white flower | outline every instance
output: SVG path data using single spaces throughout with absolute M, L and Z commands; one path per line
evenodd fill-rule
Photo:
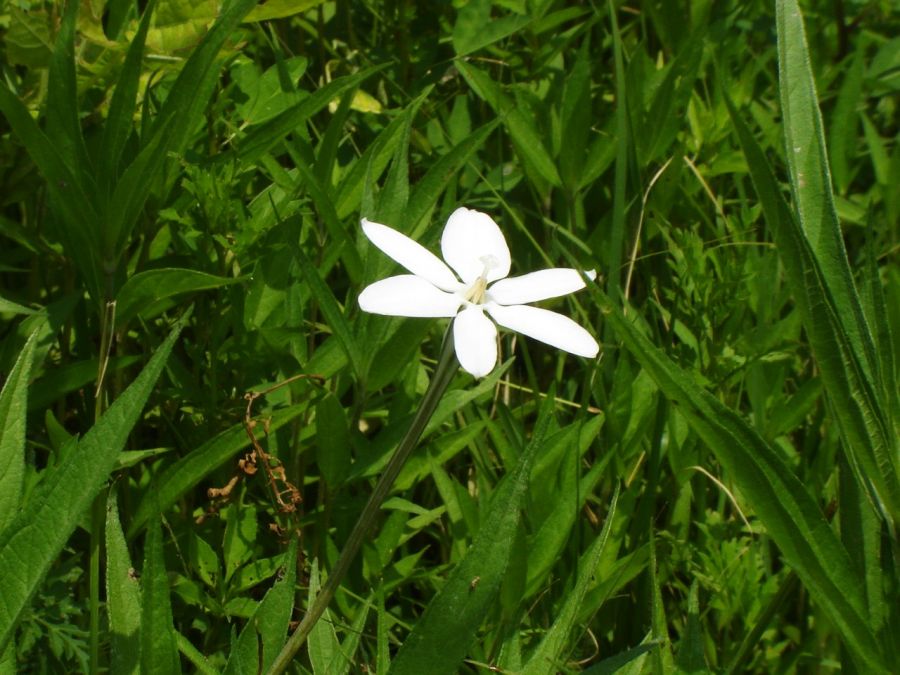
M 365 311 L 384 315 L 414 317 L 455 317 L 453 328 L 456 354 L 463 369 L 477 377 L 486 376 L 497 362 L 496 326 L 485 315 L 485 310 L 497 324 L 571 353 L 592 358 L 598 354 L 599 345 L 587 331 L 569 318 L 554 312 L 524 304 L 572 293 L 585 287 L 585 277 L 592 280 L 597 276 L 592 270 L 583 274 L 568 268 L 545 269 L 518 277 L 507 278 L 511 263 L 509 249 L 499 227 L 487 214 L 461 207 L 450 216 L 443 232 L 441 246 L 446 264 L 411 238 L 387 226 L 364 219 L 360 222 L 364 232 L 372 243 L 411 273 L 387 278 L 367 286 L 359 296 L 360 307 Z

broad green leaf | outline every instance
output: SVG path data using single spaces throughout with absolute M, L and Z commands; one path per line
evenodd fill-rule
M 140 631 L 140 671 L 142 675 L 174 675 L 181 672 L 179 656 L 175 636 L 168 578 L 163 549 L 162 524 L 155 518 L 153 523 L 148 526 L 144 545 L 145 554 L 141 580 L 143 602 Z
M 8 16 L 3 38 L 7 63 L 12 66 L 19 65 L 34 69 L 46 68 L 50 63 L 52 56 L 52 39 L 50 34 L 51 20 L 46 9 L 33 6 L 28 10 L 6 4 L 4 9 Z
M 575 192 L 581 180 L 590 127 L 593 122 L 591 95 L 591 73 L 590 32 L 584 39 L 571 67 L 561 94 L 560 111 L 561 140 L 558 160 L 561 179 L 565 187 L 571 192 Z
M 285 642 L 293 609 L 297 567 L 298 542 L 296 538 L 292 538 L 289 547 L 282 560 L 282 574 L 258 605 L 253 615 L 246 623 L 233 647 L 222 675 L 240 675 L 266 672 Z
M 251 61 L 242 62 L 230 70 L 230 74 L 235 84 L 247 98 L 236 103 L 236 108 L 245 124 L 259 124 L 265 122 L 302 101 L 309 94 L 296 88 L 308 65 L 308 58 L 297 56 L 270 67 L 262 75 L 257 64 Z
M 558 172 L 538 132 L 528 118 L 510 97 L 489 76 L 466 61 L 456 60 L 456 66 L 474 92 L 492 108 L 508 130 L 518 153 L 525 164 L 533 170 L 536 177 L 554 186 L 559 186 L 561 182 Z
M 119 396 L 91 429 L 78 442 L 74 451 L 67 453 L 58 465 L 47 470 L 25 506 L 0 534 L 0 569 L 4 570 L 4 591 L 0 598 L 0 651 L 11 637 L 25 608 L 84 513 L 108 476 L 133 427 L 140 417 L 144 405 L 184 324 L 183 319 L 159 347 L 147 365 L 127 389 Z
M 28 386 L 37 337 L 36 331 L 28 339 L 0 391 L 0 533 L 12 519 L 17 511 L 22 494 L 25 471 L 25 431 L 27 415 Z
M 349 675 L 356 662 L 354 658 L 363 636 L 371 602 L 371 594 L 363 606 L 357 610 L 353 623 L 346 631 L 346 636 L 338 651 L 334 655 L 326 670 L 329 675 Z
M 127 535 L 130 540 L 136 535 L 155 511 L 157 502 L 160 510 L 164 511 L 179 498 L 209 475 L 230 460 L 234 460 L 237 454 L 250 444 L 243 423 L 239 423 L 209 440 L 161 472 L 158 478 L 155 493 L 147 496 L 143 499 L 128 526 Z M 268 418 L 270 434 L 295 418 L 308 408 L 308 403 L 301 403 L 272 413 Z
M 225 577 L 226 581 L 230 580 L 231 576 L 252 557 L 258 531 L 258 522 L 256 509 L 253 505 L 237 501 L 228 508 L 226 519 L 226 525 L 222 549 L 225 565 Z
M 142 614 L 140 585 L 130 557 L 119 517 L 116 487 L 110 488 L 107 507 L 105 534 L 106 554 L 106 606 L 108 615 L 111 645 L 111 672 L 136 675 L 140 673 L 141 618 Z
M 887 670 L 879 644 L 869 624 L 862 591 L 864 584 L 852 567 L 849 556 L 820 510 L 817 503 L 778 452 L 737 414 L 701 388 L 643 335 L 601 291 L 594 290 L 607 321 L 628 349 L 655 380 L 663 393 L 679 406 L 679 410 L 721 463 L 764 525 L 788 564 L 798 573 L 814 601 L 837 628 L 860 665 L 870 672 L 883 672 Z
M 380 177 L 390 160 L 397 145 L 401 139 L 401 134 L 405 121 L 403 115 L 398 115 L 381 131 L 377 137 L 351 166 L 341 181 L 334 202 L 338 217 L 342 219 L 355 212 L 359 207 L 365 187 L 367 181 L 375 181 Z
M 121 288 L 117 295 L 116 318 L 117 326 L 122 327 L 131 319 L 146 311 L 148 319 L 155 304 L 162 300 L 181 294 L 213 289 L 228 285 L 245 281 L 243 277 L 235 278 L 221 277 L 193 270 L 173 268 L 163 268 L 145 271 L 132 276 Z
M 691 583 L 688 600 L 688 613 L 681 639 L 678 648 L 676 664 L 680 672 L 689 675 L 695 673 L 701 674 L 710 672 L 704 655 L 703 634 L 700 617 L 698 581 L 696 579 Z
M 53 145 L 55 151 L 69 168 L 80 185 L 88 192 L 93 179 L 92 170 L 81 129 L 78 111 L 78 98 L 75 62 L 75 29 L 80 3 L 66 3 L 55 41 L 53 53 L 48 75 L 46 117 L 46 132 Z M 93 224 L 94 229 L 100 227 L 99 222 Z
M 560 662 L 565 656 L 564 651 L 568 641 L 568 637 L 575 625 L 588 587 L 593 583 L 600 559 L 604 552 L 610 533 L 615 513 L 619 489 L 618 485 L 611 501 L 602 531 L 579 561 L 578 572 L 574 587 L 569 591 L 560 611 L 556 615 L 553 624 L 544 634 L 539 644 L 522 671 L 522 675 L 537 675 L 541 673 L 556 673 Z
M 496 597 L 507 568 L 519 525 L 522 501 L 526 493 L 532 464 L 539 453 L 552 418 L 553 396 L 552 392 L 547 395 L 530 441 L 512 472 L 499 486 L 493 496 L 477 535 L 466 556 L 452 572 L 440 590 L 430 603 L 394 658 L 389 671 L 393 675 L 411 675 L 453 673 L 457 671 Z
M 857 154 L 857 133 L 859 125 L 857 110 L 862 97 L 864 70 L 864 51 L 860 45 L 852 57 L 848 59 L 849 65 L 845 72 L 832 114 L 829 135 L 830 165 L 833 171 L 833 176 L 839 193 L 845 193 L 851 180 L 850 162 Z

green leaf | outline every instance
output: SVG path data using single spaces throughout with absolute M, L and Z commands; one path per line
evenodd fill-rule
M 0 392 L 0 533 L 13 518 L 18 508 L 22 494 L 25 471 L 25 433 L 27 413 L 28 386 L 37 337 L 37 332 L 33 332 L 23 347 Z
M 48 74 L 46 116 L 46 132 L 53 144 L 55 151 L 72 171 L 75 178 L 86 191 L 93 180 L 92 170 L 80 125 L 74 49 L 76 23 L 79 10 L 79 2 L 66 3 L 59 27 L 59 31 L 55 37 L 53 55 Z M 99 229 L 99 221 L 92 226 Z
M 823 280 L 831 294 L 849 340 L 869 380 L 878 372 L 871 334 L 862 311 L 854 284 L 835 207 L 821 119 L 800 10 L 796 0 L 778 0 L 776 19 L 778 38 L 779 78 L 787 161 L 800 226 L 822 271 Z
M 568 641 L 568 637 L 575 625 L 589 586 L 592 584 L 607 543 L 615 514 L 619 491 L 618 485 L 611 501 L 603 529 L 579 562 L 578 573 L 574 586 L 567 596 L 552 625 L 544 634 L 539 644 L 521 672 L 524 675 L 537 675 L 541 673 L 551 674 L 557 672 L 559 663 L 564 656 L 564 651 Z
M 362 354 L 347 320 L 331 289 L 326 283 L 315 266 L 297 242 L 292 240 L 292 249 L 301 273 L 314 299 L 346 355 L 351 368 L 357 376 L 362 372 Z
M 310 117 L 348 90 L 354 88 L 376 73 L 384 69 L 385 65 L 368 68 L 354 74 L 338 78 L 322 87 L 299 103 L 264 123 L 251 128 L 243 140 L 237 142 L 240 161 L 245 164 L 252 164 L 270 150 L 286 136 L 300 126 Z
M 248 12 L 257 4 L 257 0 L 235 0 L 225 5 L 221 14 L 185 63 L 170 91 L 154 124 L 152 134 L 168 136 L 165 146 L 168 152 L 180 154 L 189 140 L 189 136 L 203 113 L 215 87 L 220 63 L 219 53 L 227 40 L 232 37 L 235 30 Z
M 71 168 L 63 160 L 55 145 L 39 127 L 28 110 L 4 82 L 0 82 L 0 111 L 6 118 L 13 132 L 23 144 L 29 155 L 47 182 L 47 188 L 64 221 L 54 232 L 63 244 L 66 255 L 71 257 L 84 278 L 92 297 L 101 299 L 103 286 L 99 259 L 100 241 L 97 223 L 101 221 L 94 206 L 95 200 L 89 196 Z
M 269 0 L 257 6 L 243 19 L 245 23 L 252 22 L 256 22 L 288 17 L 301 13 L 316 7 L 326 0 Z
M 623 343 L 653 378 L 663 393 L 679 406 L 679 410 L 721 463 L 764 525 L 768 533 L 780 549 L 785 560 L 800 576 L 815 603 L 838 629 L 848 647 L 868 672 L 886 672 L 880 646 L 869 625 L 862 591 L 864 584 L 852 567 L 849 556 L 820 511 L 817 503 L 778 452 L 737 414 L 694 383 L 690 376 L 679 368 L 644 336 L 603 293 L 594 289 L 606 318 Z
M 506 93 L 486 74 L 469 63 L 462 60 L 456 60 L 456 66 L 476 94 L 489 105 L 507 128 L 518 153 L 526 167 L 531 169 L 537 178 L 557 187 L 561 185 L 561 179 L 553 162 L 541 139 L 540 135 L 526 115 Z
M 111 645 L 111 672 L 140 674 L 141 618 L 142 614 L 141 601 L 141 591 L 136 572 L 133 568 L 119 517 L 116 489 L 114 485 L 109 491 L 105 533 L 106 555 L 106 606 L 108 614 Z
M 686 675 L 694 673 L 708 673 L 709 669 L 704 655 L 703 634 L 700 618 L 699 599 L 699 587 L 698 582 L 696 578 L 691 584 L 688 601 L 688 613 L 684 631 L 679 646 L 676 664 L 680 672 Z
M 294 604 L 294 590 L 296 582 L 298 543 L 296 538 L 292 538 L 288 549 L 283 558 L 281 576 L 267 592 L 242 630 L 233 647 L 222 675 L 265 673 L 285 643 Z
M 488 46 L 520 30 L 532 21 L 534 17 L 527 15 L 515 14 L 499 17 L 492 17 L 492 7 L 495 3 L 491 0 L 469 0 L 459 11 L 453 32 L 452 39 L 457 56 L 463 56 Z
M 321 618 L 312 629 L 307 640 L 307 647 L 310 661 L 314 675 L 330 675 L 334 672 L 329 669 L 341 656 L 341 647 L 335 630 L 333 618 L 330 611 L 326 609 Z M 312 606 L 314 600 L 320 589 L 320 583 L 318 566 L 315 562 L 310 574 L 309 589 L 309 602 L 308 606 Z
M 797 301 L 822 377 L 845 449 L 860 483 L 866 486 L 886 518 L 896 523 L 900 518 L 900 467 L 898 463 L 896 434 L 892 432 L 888 414 L 879 399 L 881 388 L 866 369 L 864 356 L 849 326 L 854 324 L 853 317 L 842 311 L 826 279 L 826 271 L 821 265 L 804 233 L 788 208 L 763 153 L 738 114 L 729 103 L 729 110 L 747 161 L 768 225 L 772 230 L 791 289 Z M 853 288 L 855 306 L 861 311 Z
M 457 671 L 498 593 L 507 568 L 519 525 L 522 501 L 526 493 L 532 464 L 542 448 L 552 416 L 554 393 L 550 392 L 544 401 L 531 440 L 514 469 L 496 490 L 475 540 L 465 557 L 453 571 L 437 594 L 432 600 L 393 660 L 388 673 L 394 675 L 411 675 L 453 673 Z
M 0 313 L 32 315 L 39 311 L 24 306 L 1 297 L 0 298 Z
M 231 278 L 217 276 L 193 270 L 173 268 L 163 268 L 145 271 L 132 276 L 121 288 L 117 294 L 116 319 L 117 326 L 121 328 L 131 319 L 142 314 L 147 318 L 151 317 L 154 306 L 160 301 L 181 294 L 213 289 L 245 281 L 245 277 Z
M 129 525 L 127 535 L 129 539 L 133 538 L 155 511 L 157 502 L 160 510 L 164 511 L 189 490 L 195 486 L 207 476 L 235 457 L 237 453 L 250 445 L 243 423 L 239 423 L 207 441 L 161 472 L 158 478 L 155 493 L 144 497 Z M 302 403 L 273 412 L 268 419 L 270 434 L 295 418 L 308 408 L 308 403 Z
M 114 90 L 102 136 L 100 154 L 102 171 L 104 171 L 108 181 L 112 181 L 117 174 L 117 168 L 122 162 L 125 144 L 134 127 L 134 117 L 135 107 L 142 69 L 142 59 L 147 32 L 157 0 L 152 0 L 146 4 L 137 32 L 132 39 Z
M 47 470 L 25 506 L 0 534 L 0 569 L 4 570 L 4 591 L 0 596 L 0 650 L 9 641 L 27 604 L 112 469 L 156 382 L 184 323 L 184 318 L 171 332 L 140 374 L 57 466 Z
M 427 225 L 425 221 L 450 181 L 466 166 L 473 154 L 479 150 L 500 122 L 500 119 L 494 119 L 469 134 L 448 152 L 437 160 L 417 183 L 411 195 L 404 215 L 404 219 L 413 237 L 420 235 Z
M 176 642 L 169 588 L 168 574 L 165 565 L 161 524 L 157 518 L 148 526 L 145 544 L 145 556 L 141 580 L 143 601 L 140 638 L 141 675 L 171 675 L 181 672 L 179 655 Z
M 351 464 L 349 425 L 344 408 L 333 394 L 328 393 L 317 403 L 315 420 L 316 428 L 316 460 L 322 475 L 329 486 L 333 488 L 340 485 L 350 472 Z

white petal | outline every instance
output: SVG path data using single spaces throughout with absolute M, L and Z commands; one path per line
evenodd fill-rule
M 488 282 L 507 277 L 510 267 L 510 253 L 504 237 L 498 226 L 487 214 L 461 207 L 452 213 L 443 232 L 441 244 L 443 257 L 457 273 L 465 284 L 469 285 L 484 273 Z
M 382 315 L 416 317 L 450 317 L 455 316 L 461 302 L 460 298 L 454 294 L 441 291 L 423 278 L 413 275 L 400 275 L 387 278 L 367 286 L 361 293 L 358 300 L 362 310 Z
M 592 280 L 596 278 L 596 273 L 592 270 L 582 273 L 570 268 L 551 268 L 523 275 L 499 280 L 488 289 L 487 298 L 502 305 L 516 305 L 534 302 L 571 293 L 585 288 L 585 276 Z
M 597 356 L 599 349 L 598 343 L 586 330 L 569 318 L 548 310 L 524 305 L 502 306 L 490 302 L 485 306 L 491 316 L 502 326 L 573 354 L 592 358 Z
M 414 274 L 427 280 L 442 290 L 451 291 L 459 290 L 462 286 L 447 265 L 435 255 L 406 235 L 385 225 L 362 219 L 361 225 L 364 232 L 371 242 L 387 255 Z
M 453 324 L 455 348 L 456 354 L 462 368 L 476 377 L 483 377 L 492 371 L 497 361 L 496 327 L 484 314 L 481 308 L 473 305 L 468 307 L 458 314 Z

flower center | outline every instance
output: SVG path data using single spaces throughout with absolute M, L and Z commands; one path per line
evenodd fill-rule
M 483 270 L 481 274 L 466 290 L 463 295 L 465 300 L 474 304 L 483 304 L 487 285 L 487 276 L 490 270 L 498 266 L 499 262 L 495 256 L 491 255 L 484 255 L 479 260 L 483 265 Z

